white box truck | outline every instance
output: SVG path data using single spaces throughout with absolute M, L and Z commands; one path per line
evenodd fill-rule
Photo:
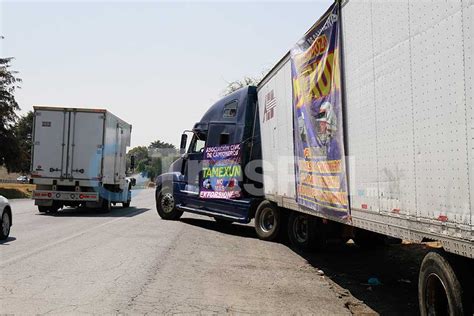
M 418 286 L 421 315 L 472 315 L 473 309 L 474 209 L 474 108 L 473 103 L 474 1 L 426 1 L 410 0 L 396 1 L 350 0 L 334 4 L 256 87 L 245 87 L 225 97 L 212 106 L 192 129 L 192 139 L 187 147 L 187 134 L 182 135 L 181 148 L 186 153 L 172 165 L 169 172 L 158 177 L 156 185 L 156 207 L 162 219 L 178 219 L 184 211 L 207 215 L 219 221 L 254 222 L 257 235 L 263 240 L 275 240 L 284 231 L 292 244 L 301 248 L 323 248 L 332 240 L 346 241 L 349 237 L 362 247 L 376 246 L 389 238 L 417 242 L 431 241 L 437 247 L 428 252 L 421 265 Z
M 131 200 L 131 188 L 134 184 L 133 179 L 126 178 L 126 147 L 130 146 L 131 126 L 108 111 L 103 109 L 95 109 L 35 106 L 34 111 L 33 134 L 33 143 L 31 165 L 31 178 L 36 187 L 33 193 L 33 198 L 40 212 L 54 212 L 65 206 L 80 206 L 110 210 L 112 204 L 121 203 L 125 207 L 129 207 Z

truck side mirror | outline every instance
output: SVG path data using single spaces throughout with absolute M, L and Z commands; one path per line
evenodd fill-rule
M 180 154 L 184 154 L 186 149 L 187 139 L 187 134 L 183 133 L 181 137 L 180 148 Z
M 134 170 L 133 169 L 135 168 L 135 157 L 133 154 L 130 158 L 130 169 Z

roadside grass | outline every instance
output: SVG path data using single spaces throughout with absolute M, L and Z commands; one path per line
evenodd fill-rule
M 12 183 L 0 183 L 0 195 L 1 195 L 9 199 L 26 198 L 30 198 L 35 187 L 36 186 L 32 184 Z

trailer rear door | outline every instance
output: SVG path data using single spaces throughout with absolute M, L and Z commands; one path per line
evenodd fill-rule
M 56 178 L 66 176 L 66 161 L 67 155 L 66 150 L 68 136 L 67 134 L 69 122 L 69 117 L 67 112 L 63 111 L 41 110 L 36 110 L 34 120 L 34 141 L 32 161 L 32 171 L 36 173 L 38 177 L 49 178 Z
M 78 112 L 71 112 L 71 139 L 69 168 L 69 174 L 75 179 L 81 180 L 86 179 L 98 180 L 101 175 L 102 152 L 103 148 L 104 113 L 100 112 Z

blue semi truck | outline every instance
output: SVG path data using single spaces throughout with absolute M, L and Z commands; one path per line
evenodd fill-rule
M 163 219 L 176 220 L 185 212 L 207 215 L 222 223 L 249 223 L 253 219 L 257 236 L 264 240 L 274 240 L 286 234 L 291 243 L 300 248 L 323 248 L 334 242 L 344 242 L 351 237 L 360 246 L 368 247 L 385 242 L 387 238 L 417 242 L 429 241 L 438 246 L 426 254 L 421 264 L 418 284 L 420 311 L 422 315 L 434 314 L 471 315 L 473 302 L 474 214 L 474 131 L 473 84 L 474 52 L 473 39 L 474 3 L 470 1 L 432 3 L 419 1 L 394 2 L 349 0 L 335 3 L 275 66 L 257 86 L 244 87 L 216 102 L 181 140 L 182 156 L 172 164 L 169 171 L 156 179 L 156 205 L 158 213 Z

